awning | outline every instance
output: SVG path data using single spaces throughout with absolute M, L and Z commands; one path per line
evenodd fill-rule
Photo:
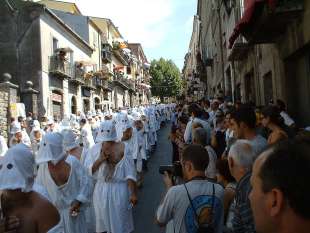
M 245 10 L 243 15 L 239 21 L 236 25 L 232 34 L 229 39 L 229 49 L 233 48 L 234 43 L 240 34 L 244 31 L 251 27 L 252 25 L 253 19 L 254 21 L 257 14 L 257 13 L 261 13 L 258 11 L 263 8 L 260 7 L 267 2 L 268 2 L 270 6 L 275 6 L 275 2 L 278 0 L 245 0 Z

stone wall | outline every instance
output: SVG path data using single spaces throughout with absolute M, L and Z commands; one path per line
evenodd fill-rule
M 8 107 L 9 95 L 7 90 L 6 90 L 2 87 L 0 87 L 0 131 L 1 135 L 5 137 L 7 140 L 8 136 Z

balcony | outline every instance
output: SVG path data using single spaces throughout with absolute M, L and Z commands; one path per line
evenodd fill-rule
M 97 88 L 95 79 L 92 75 L 91 77 L 84 78 L 84 82 L 82 86 L 88 89 L 96 90 Z
M 72 79 L 70 79 L 71 82 L 80 85 L 84 84 L 85 79 L 84 78 L 85 72 L 84 70 L 79 68 L 76 65 L 75 68 L 75 74 Z
M 135 86 L 134 82 L 130 80 L 125 78 L 124 74 L 120 72 L 114 72 L 113 83 L 116 85 L 118 85 L 127 90 L 129 90 L 135 92 Z
M 248 25 L 240 32 L 246 39 L 250 44 L 270 43 L 274 43 L 278 39 L 284 34 L 286 30 L 288 25 L 293 21 L 300 16 L 304 8 L 304 0 L 278 0 L 275 5 L 265 3 L 262 8 L 259 16 L 254 15 L 252 20 L 250 21 L 250 25 Z
M 252 46 L 241 36 L 239 36 L 232 46 L 232 48 L 228 50 L 228 60 L 231 61 L 242 61 L 246 56 L 249 50 Z
M 112 48 L 110 44 L 106 43 L 104 44 L 102 44 L 102 50 L 101 54 L 102 62 L 105 64 L 111 63 L 112 61 Z
M 121 50 L 113 50 L 113 53 L 114 55 L 123 65 L 128 66 L 129 64 L 129 57 Z
M 130 61 L 130 57 L 128 56 L 124 50 L 127 48 L 126 44 L 122 42 L 113 42 L 113 48 L 112 48 L 114 56 L 125 66 L 128 66 Z
M 54 55 L 54 56 L 49 57 L 49 72 L 52 74 L 59 76 L 63 78 L 69 78 L 69 79 L 73 78 L 73 67 L 71 63 L 67 61 L 67 59 L 58 55 Z
M 108 79 L 114 75 L 114 73 L 110 70 L 108 66 L 103 64 L 102 66 L 101 73 L 102 71 L 102 75 L 104 79 Z

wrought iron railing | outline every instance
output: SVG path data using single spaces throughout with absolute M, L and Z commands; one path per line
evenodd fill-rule
M 73 74 L 74 74 L 73 70 L 73 66 L 72 63 L 71 63 L 64 58 L 58 55 L 54 55 L 49 57 L 49 72 L 54 73 L 61 75 L 66 76 L 69 78 L 73 78 Z

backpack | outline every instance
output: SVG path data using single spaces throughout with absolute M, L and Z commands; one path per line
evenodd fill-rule
M 212 190 L 213 188 L 212 195 L 211 213 L 211 223 L 206 226 L 198 225 L 198 229 L 197 229 L 196 233 L 213 233 L 215 232 L 214 221 L 213 214 L 214 206 L 215 192 L 215 188 L 213 183 L 212 186 Z M 199 216 L 198 216 L 193 204 L 192 200 L 189 194 L 188 190 L 186 186 L 186 184 L 184 184 L 184 186 L 186 190 L 188 198 L 190 202 L 191 206 L 194 211 L 195 215 L 195 218 L 198 224 L 199 224 Z

